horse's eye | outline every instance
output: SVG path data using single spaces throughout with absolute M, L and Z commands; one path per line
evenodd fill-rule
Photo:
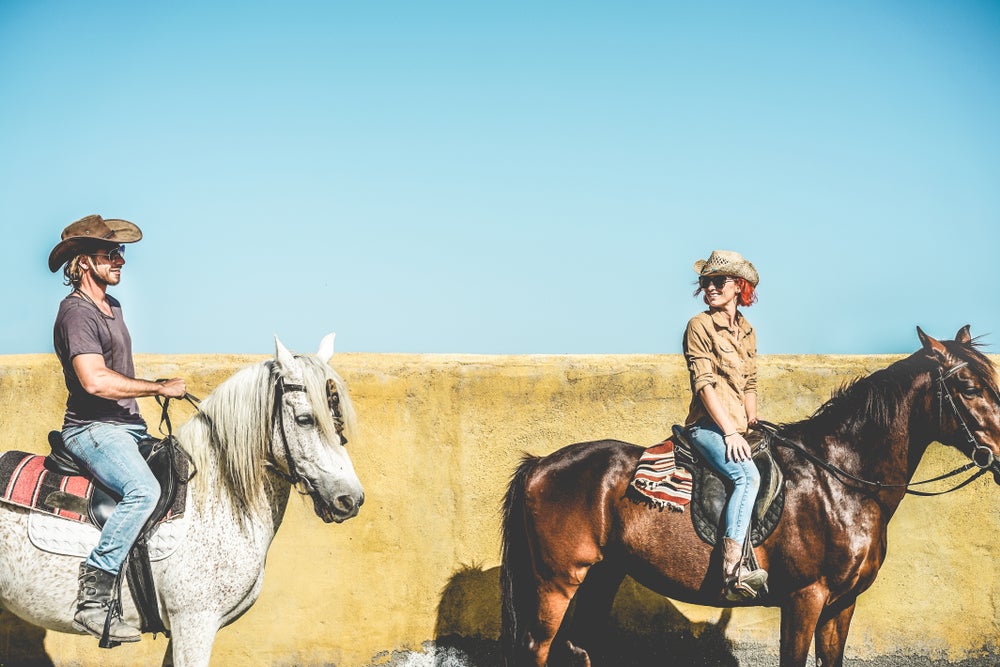
M 315 425 L 315 420 L 311 414 L 304 414 L 296 416 L 296 422 L 299 426 L 304 427 L 309 427 Z
M 980 392 L 979 388 L 974 384 L 970 382 L 965 382 L 960 384 L 957 388 L 958 390 L 963 396 L 971 398 L 978 396 Z

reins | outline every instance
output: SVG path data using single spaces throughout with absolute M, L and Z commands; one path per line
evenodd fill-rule
M 189 473 L 185 481 L 189 482 L 197 473 L 197 469 L 195 465 L 194 460 L 188 452 L 182 447 L 181 447 L 172 433 L 172 426 L 169 414 L 169 405 L 172 398 L 156 396 L 156 401 L 161 407 L 161 418 L 158 428 L 161 434 L 164 434 L 163 428 L 166 424 L 166 431 L 164 442 L 173 444 L 174 450 L 181 453 L 187 460 L 189 464 Z M 195 410 L 200 412 L 199 406 L 201 399 L 189 393 L 185 393 L 185 395 L 177 400 L 185 400 L 193 406 Z M 155 382 L 164 382 L 165 380 L 159 379 Z
M 166 437 L 172 437 L 172 426 L 169 414 L 169 405 L 173 397 L 166 397 L 156 396 L 156 401 L 161 407 L 161 419 L 158 428 L 161 434 L 164 433 L 163 428 L 166 424 Z M 177 400 L 186 401 L 192 405 L 198 411 L 201 399 L 189 393 L 185 393 L 183 397 L 178 398 Z M 166 380 L 159 379 L 155 382 L 165 382 Z
M 285 392 L 301 392 L 306 393 L 306 387 L 302 385 L 285 383 L 283 378 L 279 377 L 276 382 L 275 387 L 273 409 L 273 419 L 281 436 L 282 443 L 288 468 L 287 474 L 274 463 L 269 462 L 267 467 L 294 486 L 304 479 L 298 474 L 285 433 L 282 401 Z M 169 407 L 172 397 L 163 397 L 157 396 L 156 401 L 161 407 L 161 420 L 158 428 L 162 434 L 166 425 L 166 438 L 172 437 L 172 426 L 169 414 Z M 187 401 L 198 411 L 201 400 L 188 392 L 182 397 L 176 400 Z M 166 380 L 158 379 L 158 383 Z
M 992 451 L 977 441 L 968 426 L 952 396 L 946 380 L 968 364 L 963 362 L 945 370 L 938 366 L 936 379 L 938 404 L 938 421 L 939 427 L 944 423 L 943 407 L 946 403 L 950 407 L 972 450 L 971 460 L 967 463 L 939 476 L 917 482 L 901 484 L 887 484 L 883 482 L 867 480 L 850 473 L 810 452 L 802 445 L 781 435 L 779 427 L 771 422 L 759 421 L 756 426 L 771 437 L 775 443 L 796 452 L 811 462 L 830 473 L 836 479 L 846 485 L 848 481 L 877 490 L 903 488 L 907 494 L 926 497 L 946 494 L 963 488 L 990 470 L 996 462 Z M 940 481 L 967 472 L 973 468 L 979 469 L 962 482 L 947 490 L 935 492 L 920 491 L 910 488 Z M 985 451 L 986 457 L 980 456 Z

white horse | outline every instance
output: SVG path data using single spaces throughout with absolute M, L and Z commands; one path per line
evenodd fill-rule
M 184 528 L 171 555 L 151 563 L 162 619 L 171 636 L 162 665 L 179 667 L 208 666 L 216 632 L 239 617 L 256 601 L 262 586 L 266 553 L 283 517 L 292 485 L 311 496 L 317 514 L 326 522 L 341 522 L 356 515 L 365 497 L 345 446 L 355 416 L 343 381 L 327 364 L 333 352 L 333 334 L 325 337 L 316 355 L 293 355 L 276 339 L 275 358 L 241 370 L 224 382 L 201 403 L 199 412 L 177 431 L 178 444 L 191 456 L 198 472 L 188 485 L 184 514 L 176 521 Z M 37 549 L 28 538 L 29 515 L 38 513 L 0 503 L 0 605 L 32 624 L 60 632 L 81 634 L 72 627 L 80 556 L 57 555 Z M 126 586 L 122 596 L 124 620 L 137 628 L 140 619 Z M 92 532 L 95 545 L 98 529 L 80 523 Z

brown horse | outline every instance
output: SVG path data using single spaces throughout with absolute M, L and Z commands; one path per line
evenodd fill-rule
M 749 604 L 781 607 L 780 666 L 804 666 L 813 637 L 818 665 L 840 667 L 857 597 L 871 585 L 886 556 L 887 523 L 896 510 L 929 443 L 936 441 L 955 447 L 968 455 L 981 474 L 990 470 L 1000 485 L 1000 397 L 994 365 L 975 346 L 965 326 L 952 341 L 938 341 L 917 330 L 923 349 L 842 389 L 808 420 L 783 426 L 776 437 L 788 446 L 773 449 L 787 480 L 783 516 L 772 534 L 754 551 L 759 563 L 769 571 L 769 594 Z M 660 512 L 626 498 L 626 490 L 643 448 L 617 440 L 572 444 L 543 458 L 526 457 L 512 478 L 504 502 L 501 576 L 503 599 L 502 641 L 507 665 L 543 665 L 559 660 L 587 666 L 601 636 L 617 589 L 627 574 L 659 594 L 681 601 L 717 607 L 734 606 L 722 596 L 720 553 L 697 538 L 689 513 Z M 553 642 L 574 597 L 575 605 L 557 644 Z

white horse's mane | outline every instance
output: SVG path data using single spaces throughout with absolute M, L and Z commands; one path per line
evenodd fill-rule
M 197 471 L 218 468 L 218 483 L 223 487 L 219 491 L 237 515 L 246 518 L 250 517 L 255 508 L 266 507 L 266 493 L 272 481 L 264 466 L 271 458 L 274 394 L 279 372 L 278 365 L 272 359 L 242 369 L 221 384 L 200 403 L 198 414 L 178 429 L 177 436 L 181 445 L 191 456 Z M 339 446 L 336 428 L 327 399 L 327 381 L 332 380 L 339 395 L 345 437 L 351 440 L 355 425 L 355 413 L 344 381 L 331 367 L 313 355 L 295 355 L 295 360 L 300 363 L 303 382 L 324 441 L 331 446 Z M 205 493 L 206 475 L 197 474 L 193 480 L 196 492 Z

